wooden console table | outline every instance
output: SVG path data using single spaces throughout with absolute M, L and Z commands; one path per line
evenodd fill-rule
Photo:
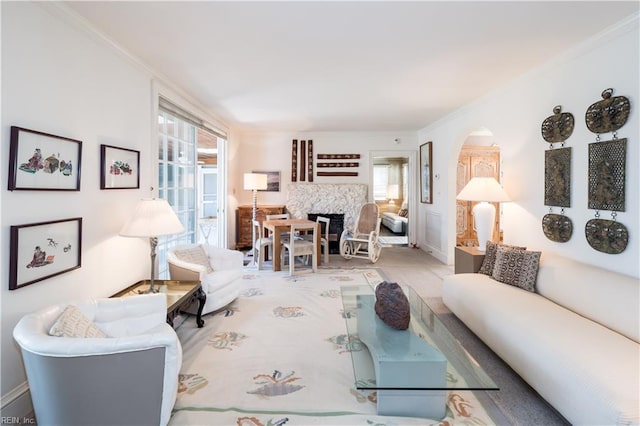
M 206 295 L 202 289 L 200 281 L 155 280 L 154 284 L 160 293 L 166 294 L 167 300 L 167 323 L 173 327 L 173 320 L 182 310 L 187 308 L 197 300 L 199 304 L 196 316 L 197 328 L 203 327 L 202 312 L 206 299 Z M 149 290 L 150 280 L 142 280 L 111 296 L 112 297 L 125 297 L 139 295 Z

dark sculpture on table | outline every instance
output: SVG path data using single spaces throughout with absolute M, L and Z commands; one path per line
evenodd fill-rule
M 396 283 L 384 281 L 377 286 L 375 292 L 376 296 L 375 309 L 376 314 L 388 325 L 393 328 L 400 330 L 407 330 L 410 320 L 410 307 L 409 302 L 401 287 Z

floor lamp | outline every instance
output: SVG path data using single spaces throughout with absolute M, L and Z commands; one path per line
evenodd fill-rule
M 486 251 L 486 242 L 492 238 L 495 220 L 495 208 L 492 202 L 502 202 L 509 201 L 509 197 L 494 177 L 475 177 L 471 179 L 457 196 L 456 199 L 461 200 L 479 202 L 472 208 L 472 214 L 474 218 L 474 229 L 476 232 L 478 240 L 478 250 L 482 252 Z
M 142 199 L 138 203 L 131 218 L 122 228 L 119 235 L 126 237 L 148 237 L 150 244 L 151 270 L 150 281 L 150 287 L 148 293 L 155 293 L 159 291 L 154 287 L 155 269 L 156 249 L 158 241 L 158 236 L 176 234 L 184 232 L 184 227 L 167 201 L 163 199 Z
M 253 224 L 256 219 L 257 207 L 257 191 L 267 189 L 267 175 L 258 173 L 244 173 L 244 190 L 252 190 L 252 222 L 251 226 L 252 230 L 252 260 L 248 266 L 256 266 L 256 254 L 255 243 L 257 238 Z

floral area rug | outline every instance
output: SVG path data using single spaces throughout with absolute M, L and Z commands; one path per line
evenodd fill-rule
M 290 277 L 285 272 L 253 271 L 247 269 L 243 277 L 241 295 L 223 311 L 205 317 L 205 327 L 197 329 L 192 317 L 177 329 L 183 348 L 183 361 L 178 395 L 170 425 L 271 425 L 441 425 L 460 424 L 481 425 L 494 423 L 471 391 L 449 391 L 446 415 L 444 419 L 379 416 L 376 412 L 376 392 L 356 390 L 350 352 L 363 350 L 363 343 L 348 338 L 340 290 L 341 285 L 375 285 L 383 280 L 378 269 L 331 269 Z

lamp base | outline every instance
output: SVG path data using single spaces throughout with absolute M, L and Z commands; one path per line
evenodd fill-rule
M 159 289 L 157 288 L 150 288 L 147 290 L 138 290 L 138 294 L 152 294 L 159 293 Z
M 474 227 L 478 240 L 478 251 L 482 252 L 486 252 L 486 242 L 492 238 L 495 218 L 495 208 L 492 203 L 484 202 L 478 202 L 471 211 L 474 217 Z

